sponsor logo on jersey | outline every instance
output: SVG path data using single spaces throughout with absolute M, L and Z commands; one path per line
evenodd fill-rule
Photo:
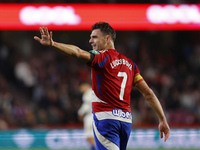
M 120 109 L 113 109 L 112 112 L 113 115 L 117 117 L 123 118 L 132 119 L 132 117 L 131 112 L 127 112 L 129 111 L 125 112 Z

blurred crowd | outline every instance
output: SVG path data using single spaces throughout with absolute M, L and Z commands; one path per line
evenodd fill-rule
M 0 129 L 5 129 L 11 127 L 33 127 L 46 125 L 75 124 L 80 123 L 77 116 L 77 112 L 80 107 L 82 102 L 79 87 L 81 84 L 86 82 L 91 83 L 91 74 L 90 69 L 85 63 L 70 57 L 64 55 L 52 48 L 43 46 L 33 39 L 34 35 L 40 35 L 39 31 L 0 31 Z M 115 43 L 115 48 L 121 53 L 132 59 L 138 66 L 142 75 L 148 84 L 154 91 L 159 99 L 164 109 L 170 124 L 192 125 L 200 123 L 200 31 L 117 31 L 117 39 Z M 133 125 L 137 125 L 154 124 L 158 122 L 156 115 L 149 106 L 142 95 L 134 87 L 131 94 L 131 101 L 133 117 Z M 55 41 L 74 44 L 85 50 L 92 49 L 88 42 L 89 41 L 90 31 L 53 31 L 53 38 Z

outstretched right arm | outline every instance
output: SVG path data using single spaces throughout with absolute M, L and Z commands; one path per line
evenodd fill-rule
M 86 51 L 81 49 L 78 47 L 74 45 L 66 44 L 53 41 L 52 36 L 52 30 L 49 34 L 48 28 L 47 30 L 47 27 L 40 27 L 41 38 L 40 38 L 36 36 L 34 36 L 34 39 L 40 42 L 42 45 L 54 47 L 55 48 L 62 53 L 66 55 L 74 57 L 82 61 L 86 62 L 86 63 L 90 61 L 91 54 L 90 53 Z

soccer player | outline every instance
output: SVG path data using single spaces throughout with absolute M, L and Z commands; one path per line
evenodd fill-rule
M 87 83 L 83 83 L 80 87 L 80 92 L 83 93 L 82 98 L 83 103 L 82 104 L 78 111 L 78 114 L 80 121 L 83 121 L 85 134 L 86 134 L 87 141 L 88 141 L 91 147 L 91 150 L 95 150 L 95 144 L 93 132 L 92 121 L 93 123 L 92 107 L 91 108 L 92 102 L 92 89 L 91 85 Z
M 92 99 L 92 105 L 93 115 L 94 121 L 93 126 L 95 141 L 97 150 L 126 150 L 128 140 L 130 135 L 132 124 L 132 120 L 130 104 L 130 95 L 132 86 L 136 86 L 136 87 L 141 93 L 158 116 L 159 122 L 159 128 L 161 139 L 164 133 L 165 137 L 164 141 L 166 141 L 170 134 L 170 129 L 165 116 L 164 112 L 160 103 L 155 94 L 147 84 L 140 74 L 140 72 L 136 64 L 130 59 L 123 55 L 119 53 L 115 49 L 114 42 L 116 38 L 116 32 L 108 23 L 104 22 L 98 22 L 92 26 L 92 30 L 89 42 L 92 46 L 93 50 L 89 52 L 81 49 L 74 45 L 66 44 L 57 42 L 52 39 L 52 32 L 49 33 L 48 29 L 45 27 L 40 28 L 41 38 L 35 36 L 34 39 L 38 41 L 43 45 L 50 46 L 56 49 L 66 55 L 72 56 L 87 63 L 92 69 L 92 88 L 93 92 Z

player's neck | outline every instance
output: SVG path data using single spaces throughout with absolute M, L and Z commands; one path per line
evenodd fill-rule
M 106 49 L 115 49 L 114 43 L 109 43 L 106 47 Z

